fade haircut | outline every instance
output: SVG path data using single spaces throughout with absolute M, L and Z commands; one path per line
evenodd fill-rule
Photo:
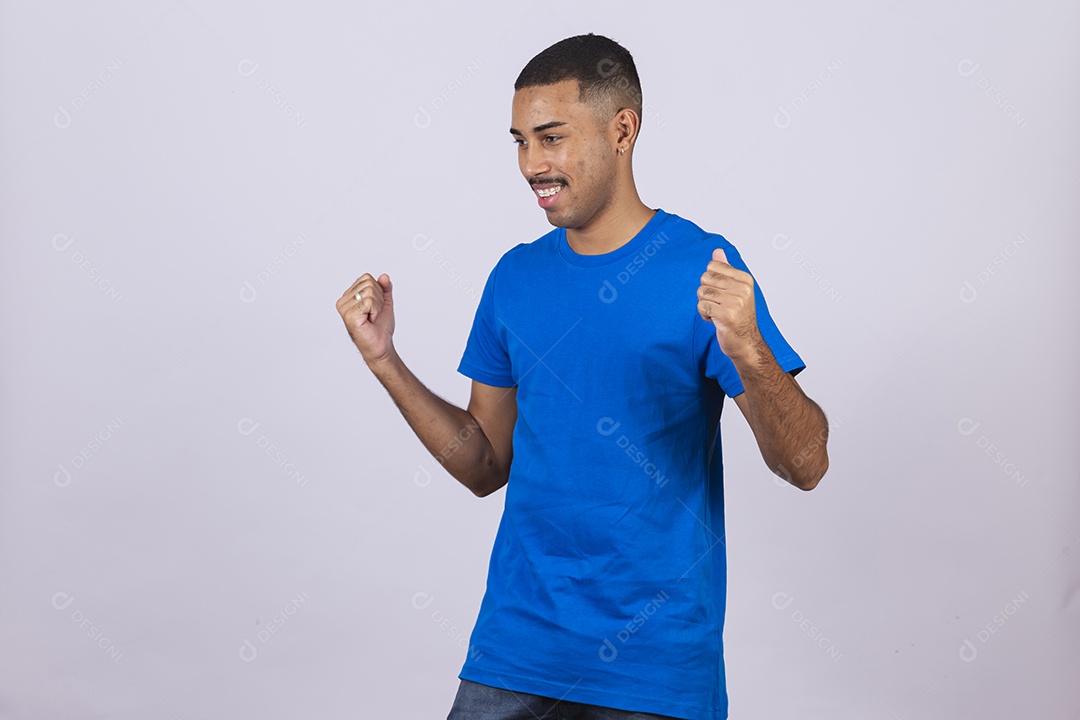
M 515 91 L 529 87 L 549 85 L 572 79 L 578 81 L 580 101 L 591 106 L 598 123 L 605 123 L 621 109 L 630 108 L 638 115 L 640 131 L 642 116 L 642 95 L 639 77 L 632 56 L 626 49 L 610 38 L 591 33 L 564 39 L 547 48 L 532 58 L 519 75 L 514 86 Z

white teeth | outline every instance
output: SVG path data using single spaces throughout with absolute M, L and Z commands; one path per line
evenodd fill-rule
M 549 197 L 557 193 L 561 188 L 561 186 L 557 186 L 549 189 L 538 189 L 537 193 L 539 196 L 544 198 Z

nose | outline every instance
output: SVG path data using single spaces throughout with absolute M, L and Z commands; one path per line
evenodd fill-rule
M 527 179 L 541 175 L 550 170 L 550 164 L 542 147 L 539 147 L 529 142 L 521 151 L 520 164 L 520 168 L 523 174 Z

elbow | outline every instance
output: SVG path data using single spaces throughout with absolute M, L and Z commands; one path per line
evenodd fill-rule
M 479 483 L 473 485 L 469 488 L 474 495 L 479 498 L 484 498 L 496 491 L 499 488 L 493 484 L 487 484 Z
M 506 479 L 487 483 L 481 483 L 471 486 L 470 489 L 475 496 L 479 498 L 487 497 L 503 487 L 506 483 Z
M 507 484 L 509 475 L 508 470 L 500 468 L 496 465 L 493 458 L 487 458 L 482 467 L 482 472 L 476 474 L 473 478 L 473 482 L 467 485 L 472 493 L 477 497 L 482 498 L 492 494 Z
M 823 452 L 815 463 L 803 462 L 795 473 L 787 470 L 784 465 L 777 466 L 774 470 L 775 474 L 790 484 L 803 491 L 814 490 L 827 471 L 829 466 L 828 455 Z
M 829 464 L 828 457 L 823 453 L 820 462 L 813 468 L 812 472 L 805 473 L 800 477 L 798 482 L 793 482 L 798 488 L 804 491 L 810 491 L 817 487 L 818 484 L 828 470 Z

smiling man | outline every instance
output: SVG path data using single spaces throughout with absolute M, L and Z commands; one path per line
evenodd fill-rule
M 488 277 L 458 370 L 473 381 L 467 410 L 433 395 L 407 368 L 393 347 L 394 317 L 391 278 L 363 274 L 336 303 L 357 348 L 420 439 L 454 477 L 481 498 L 506 486 L 504 509 L 492 552 L 486 589 L 448 720 L 532 720 L 536 718 L 722 720 L 728 716 L 722 635 L 725 612 L 724 482 L 719 421 L 725 398 L 732 398 L 751 427 L 767 467 L 803 491 L 814 488 L 828 468 L 826 417 L 793 378 L 805 365 L 775 326 L 758 285 L 732 243 L 675 214 L 643 204 L 635 187 L 631 161 L 643 117 L 640 84 L 632 56 L 615 41 L 592 34 L 564 39 L 532 58 L 516 80 L 510 132 L 517 147 L 519 167 L 554 230 L 506 252 Z

